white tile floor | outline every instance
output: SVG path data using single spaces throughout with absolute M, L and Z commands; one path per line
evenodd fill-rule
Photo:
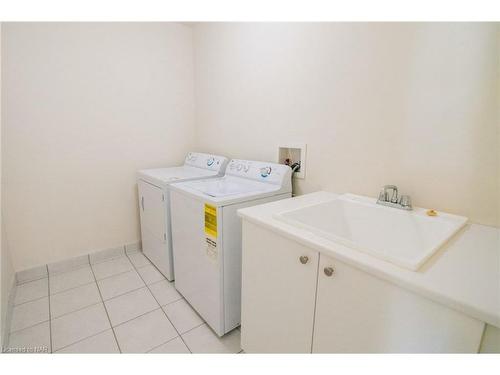
M 52 271 L 47 277 L 18 285 L 14 306 L 9 343 L 9 348 L 35 348 L 37 352 L 73 353 L 241 353 L 239 328 L 221 338 L 216 335 L 175 289 L 174 284 L 165 279 L 142 253 L 138 252 L 99 262 L 95 256 L 92 263 L 66 272 Z

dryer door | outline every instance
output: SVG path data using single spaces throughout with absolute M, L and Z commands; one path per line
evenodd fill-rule
M 168 243 L 166 227 L 166 206 L 165 197 L 162 189 L 139 179 L 138 183 L 139 197 L 139 205 L 141 225 L 141 231 L 143 252 L 153 263 L 170 281 L 174 278 L 171 269 L 171 262 Z

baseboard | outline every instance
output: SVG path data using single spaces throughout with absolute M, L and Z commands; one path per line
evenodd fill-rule
M 125 245 L 117 247 L 106 249 L 89 254 L 89 260 L 90 264 L 94 264 L 99 263 L 125 255 Z
M 17 272 L 15 278 L 17 285 L 47 277 L 48 273 L 55 274 L 69 271 L 86 265 L 98 263 L 113 259 L 117 257 L 121 256 L 142 250 L 140 241 L 136 242 L 130 243 L 115 247 L 92 252 L 60 261 L 24 270 Z
M 90 264 L 89 263 L 89 254 L 74 257 L 60 261 L 47 264 L 48 272 L 51 275 L 64 272 Z
M 142 242 L 140 241 L 132 243 L 130 243 L 125 245 L 125 250 L 127 254 L 133 253 L 135 252 L 142 251 Z
M 48 277 L 47 276 L 47 265 L 41 265 L 43 266 L 39 266 L 32 268 L 28 269 L 17 272 L 15 276 L 15 279 L 18 285 L 28 282 L 37 280 Z

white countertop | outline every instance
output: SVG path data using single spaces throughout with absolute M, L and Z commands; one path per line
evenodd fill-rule
M 273 218 L 275 214 L 333 200 L 338 195 L 327 192 L 318 192 L 239 210 L 239 214 L 243 219 L 267 228 L 284 236 L 378 277 L 391 282 L 489 324 L 500 327 L 500 229 L 476 224 L 468 224 L 452 238 L 417 271 L 410 271 L 364 253 L 333 242 L 307 231 Z

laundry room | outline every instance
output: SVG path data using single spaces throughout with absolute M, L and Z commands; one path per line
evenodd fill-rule
M 498 22 L 273 22 L 144 21 L 138 22 L 50 22 L 3 20 L 0 15 L 1 69 L 1 341 L 2 353 L 107 354 L 131 353 L 256 355 L 261 354 L 408 353 L 500 353 L 500 28 Z

